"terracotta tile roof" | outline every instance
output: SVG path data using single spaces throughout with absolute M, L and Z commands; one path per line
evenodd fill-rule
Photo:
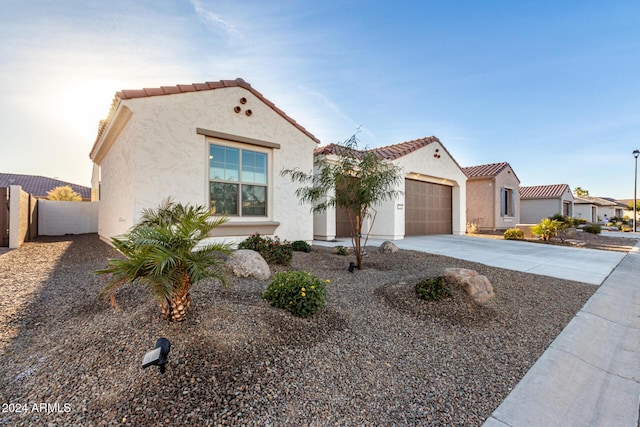
M 47 197 L 47 193 L 54 188 L 69 185 L 73 190 L 81 195 L 83 199 L 91 199 L 91 188 L 63 181 L 42 176 L 16 174 L 0 173 L 0 187 L 8 187 L 11 185 L 20 185 L 24 191 L 38 197 Z
M 434 142 L 441 142 L 434 136 L 430 136 L 401 143 L 373 149 L 371 151 L 388 160 L 394 160 L 417 150 Z
M 401 143 L 367 150 L 387 160 L 394 160 L 409 154 L 434 142 L 440 142 L 439 139 L 434 136 L 430 136 Z M 319 147 L 314 150 L 314 155 L 327 155 L 331 154 L 335 155 L 339 155 L 340 151 L 346 149 L 343 145 L 333 143 Z M 442 146 L 453 161 L 459 166 L 455 160 L 446 149 L 443 144 Z M 358 151 L 361 153 L 366 151 Z
M 501 163 L 496 163 L 480 165 L 462 168 L 463 171 L 468 178 L 481 178 L 492 177 L 496 176 L 506 168 L 510 165 L 506 162 L 499 162 Z
M 262 94 L 241 78 L 237 78 L 234 80 L 222 80 L 214 82 L 197 83 L 189 84 L 180 84 L 173 86 L 164 86 L 157 88 L 147 88 L 136 90 L 123 90 L 116 92 L 106 119 L 100 121 L 97 136 L 91 151 L 92 152 L 108 126 L 121 100 L 158 96 L 173 95 L 192 92 L 220 89 L 230 87 L 240 87 L 249 91 L 295 127 L 317 143 L 321 143 L 317 138 L 262 95 Z
M 523 199 L 554 198 L 557 198 L 562 196 L 570 187 L 566 184 L 555 184 L 553 185 L 548 185 L 532 186 L 520 187 L 520 198 Z
M 314 150 L 314 155 L 338 155 L 344 151 L 348 150 L 348 148 L 343 146 L 339 144 L 332 143 L 327 145 L 319 147 Z M 356 151 L 356 158 L 358 153 L 362 153 L 362 151 Z

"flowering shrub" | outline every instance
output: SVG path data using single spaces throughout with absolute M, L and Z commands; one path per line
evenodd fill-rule
M 295 315 L 305 318 L 314 314 L 320 309 L 325 307 L 326 285 L 329 281 L 322 282 L 319 278 L 307 272 L 301 271 L 294 271 L 292 272 L 281 272 L 276 274 L 264 293 L 263 298 L 267 300 L 272 306 L 288 310 Z
M 428 300 L 442 300 L 440 299 L 451 297 L 452 293 L 448 283 L 446 281 L 442 276 L 438 276 L 422 280 L 415 285 L 415 289 L 421 299 Z
M 291 243 L 287 242 L 286 240 L 281 242 L 277 236 L 274 238 L 262 236 L 257 233 L 250 236 L 246 239 L 238 244 L 238 249 L 249 249 L 259 252 L 268 264 L 276 264 L 289 265 L 293 255 L 293 251 Z
M 524 232 L 521 230 L 517 228 L 508 228 L 504 233 L 504 238 L 508 240 L 524 240 Z

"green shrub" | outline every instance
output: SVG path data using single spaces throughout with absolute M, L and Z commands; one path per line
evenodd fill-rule
M 433 278 L 424 279 L 415 284 L 415 289 L 421 299 L 428 300 L 442 300 L 440 299 L 451 297 L 452 293 L 449 285 L 441 275 Z
M 598 224 L 590 224 L 583 227 L 583 231 L 586 232 L 594 234 L 600 234 L 602 229 L 600 225 Z
M 563 224 L 557 220 L 549 218 L 545 218 L 539 223 L 535 225 L 531 228 L 531 232 L 536 235 L 541 236 L 543 240 L 549 240 L 553 236 L 555 236 Z
M 524 238 L 524 231 L 521 230 L 517 228 L 508 228 L 504 233 L 504 238 L 508 240 L 523 240 Z
M 291 243 L 293 251 L 308 252 L 312 251 L 311 250 L 311 244 L 310 246 L 307 242 L 300 240 L 298 240 Z
M 334 248 L 332 252 L 332 253 L 344 256 L 349 255 L 349 250 L 347 247 L 340 245 L 335 247 Z
M 289 311 L 295 315 L 305 318 L 314 314 L 320 309 L 325 307 L 326 285 L 329 281 L 322 282 L 319 278 L 307 272 L 301 271 L 295 271 L 291 272 L 281 272 L 276 274 L 262 297 L 267 300 L 272 306 L 284 309 Z
M 249 249 L 259 252 L 268 264 L 276 264 L 289 265 L 293 255 L 292 244 L 286 241 L 281 242 L 277 236 L 274 238 L 262 236 L 257 233 L 250 236 L 246 239 L 238 244 L 238 249 Z

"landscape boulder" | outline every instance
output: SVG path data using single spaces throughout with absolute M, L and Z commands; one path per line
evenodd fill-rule
M 261 255 L 256 251 L 245 249 L 241 249 L 235 251 L 227 257 L 225 264 L 230 271 L 235 275 L 239 277 L 250 277 L 262 280 L 270 279 L 271 273 L 270 269 L 267 263 Z
M 473 270 L 461 268 L 447 268 L 444 272 L 443 276 L 447 282 L 453 285 L 459 285 L 473 300 L 476 304 L 483 305 L 495 296 L 491 282 L 487 277 L 478 273 Z
M 380 246 L 379 248 L 379 252 L 386 254 L 398 252 L 398 248 L 393 242 L 389 241 L 384 241 Z

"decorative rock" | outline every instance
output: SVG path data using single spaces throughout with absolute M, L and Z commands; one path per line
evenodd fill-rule
M 379 248 L 379 252 L 387 254 L 390 253 L 394 253 L 398 252 L 398 248 L 393 242 L 389 241 L 384 241 L 380 246 Z
M 226 260 L 225 263 L 228 269 L 235 275 L 239 277 L 252 277 L 261 280 L 266 280 L 271 276 L 271 272 L 267 263 L 261 255 L 256 251 L 244 249 L 234 251 Z
M 494 295 L 492 284 L 487 277 L 483 275 L 479 275 L 476 271 L 462 268 L 447 268 L 444 272 L 443 276 L 449 283 L 460 285 L 476 304 L 482 305 L 488 302 Z

